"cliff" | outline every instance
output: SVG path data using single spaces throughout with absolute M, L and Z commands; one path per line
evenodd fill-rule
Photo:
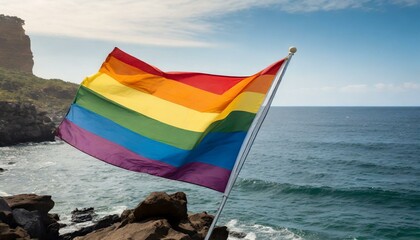
M 25 21 L 17 17 L 6 16 L 2 14 L 0 16 L 0 67 L 8 69 L 20 71 L 32 74 L 32 70 L 34 64 L 32 52 L 30 46 L 30 38 L 25 34 L 25 30 L 23 28 L 24 22 Z
M 17 102 L 25 102 L 33 104 L 39 112 L 46 112 L 46 115 L 51 118 L 55 123 L 59 122 L 66 112 L 72 102 L 77 90 L 78 85 L 76 84 L 56 79 L 49 79 L 49 80 L 37 77 L 31 74 L 16 71 L 8 70 L 0 67 L 0 101 Z
M 29 103 L 22 103 L 4 102 L 0 101 L 0 147 L 26 142 L 33 142 L 54 141 L 54 135 L 55 125 L 47 115 L 46 117 L 46 112 L 38 112 L 34 105 Z
M 33 75 L 32 70 L 34 64 L 30 44 L 30 40 L 23 28 L 24 22 L 21 18 L 0 15 L 0 110 L 0 146 L 4 146 L 27 142 L 36 142 L 54 140 L 53 131 L 65 114 L 75 95 L 78 86 L 75 84 L 56 79 L 46 80 Z

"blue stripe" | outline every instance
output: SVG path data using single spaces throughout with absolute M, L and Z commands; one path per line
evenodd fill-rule
M 122 146 L 131 151 L 143 157 L 159 161 L 178 167 L 191 162 L 200 162 L 209 164 L 230 170 L 232 170 L 233 166 L 242 143 L 246 135 L 246 132 L 233 132 L 229 133 L 217 132 L 208 133 L 199 144 L 193 150 L 186 150 L 178 148 L 150 139 L 121 126 L 110 120 L 84 108 L 74 103 L 70 109 L 66 117 L 70 121 L 82 128 L 98 136 Z

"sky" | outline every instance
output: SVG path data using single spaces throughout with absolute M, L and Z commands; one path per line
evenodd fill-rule
M 164 71 L 182 71 L 244 76 L 254 74 L 274 62 L 287 56 L 289 47 L 294 45 L 298 49 L 291 61 L 272 105 L 281 106 L 420 106 L 420 0 L 88 0 L 0 0 L 0 14 L 19 17 L 25 20 L 24 28 L 31 39 L 31 46 L 35 63 L 33 71 L 36 76 L 49 79 L 56 78 L 80 84 L 85 77 L 96 73 L 108 54 L 116 47 Z

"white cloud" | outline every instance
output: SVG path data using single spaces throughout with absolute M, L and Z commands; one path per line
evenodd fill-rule
M 339 88 L 340 93 L 341 92 L 348 93 L 364 93 L 368 91 L 369 89 L 368 85 L 364 84 L 356 84 L 354 85 L 349 85 Z
M 412 82 L 405 82 L 400 84 L 396 84 L 388 83 L 389 84 L 381 83 L 375 84 L 374 87 L 375 90 L 381 92 L 400 92 L 407 91 L 420 90 L 420 84 Z
M 26 30 L 31 34 L 54 35 L 126 42 L 156 45 L 181 46 L 211 46 L 212 44 L 205 40 L 200 40 L 199 35 L 214 33 L 218 26 L 215 20 L 219 17 L 242 10 L 269 7 L 275 7 L 286 12 L 299 12 L 328 11 L 352 8 L 362 8 L 368 5 L 378 6 L 382 3 L 394 4 L 404 6 L 418 5 L 420 0 L 318 0 L 210 0 L 206 1 L 186 0 L 92 0 L 63 0 L 59 1 L 53 0 L 0 0 L 0 9 L 1 13 L 20 17 L 26 21 Z
M 400 92 L 416 91 L 420 91 L 420 83 L 412 82 L 406 82 L 397 84 L 391 83 L 378 83 L 370 85 L 366 84 L 353 84 L 342 86 L 332 86 L 310 87 L 299 88 L 295 90 L 300 93 L 347 93 L 360 94 L 371 93 Z

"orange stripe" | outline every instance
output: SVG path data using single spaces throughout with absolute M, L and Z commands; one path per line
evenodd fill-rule
M 268 90 L 275 75 L 265 75 L 259 76 L 256 74 L 250 77 L 244 79 L 236 85 L 221 95 L 210 92 L 182 83 L 144 72 L 113 57 L 109 56 L 107 60 L 102 66 L 100 72 L 105 73 L 124 85 L 129 87 L 155 96 L 168 101 L 196 110 L 202 112 L 221 112 L 233 99 L 237 95 L 242 92 L 253 92 L 265 94 Z

